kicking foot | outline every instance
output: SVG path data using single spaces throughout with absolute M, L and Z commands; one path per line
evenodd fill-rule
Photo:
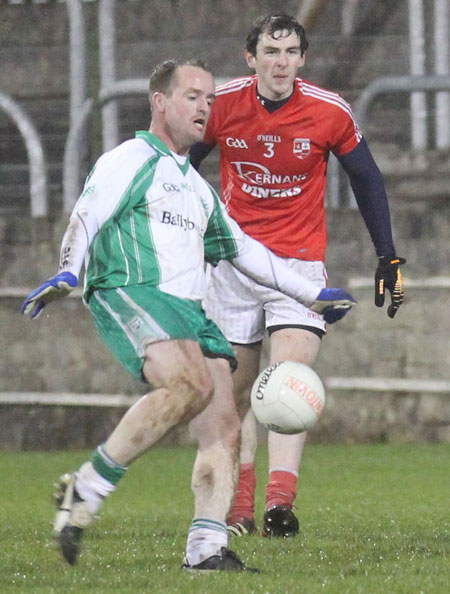
M 75 488 L 75 474 L 64 474 L 56 486 L 55 498 L 57 509 L 53 529 L 53 536 L 60 546 L 63 556 L 68 563 L 72 565 L 76 563 L 80 548 L 83 531 L 94 519 L 94 515 L 89 512 L 87 508 L 86 503 L 79 495 Z

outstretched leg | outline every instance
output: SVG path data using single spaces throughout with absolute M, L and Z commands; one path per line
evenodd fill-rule
M 76 474 L 63 477 L 57 495 L 58 509 L 54 525 L 54 535 L 60 544 L 64 556 L 69 563 L 75 564 L 79 551 L 82 532 L 92 521 L 104 498 L 113 491 L 130 463 L 146 451 L 172 427 L 182 422 L 190 420 L 206 407 L 213 394 L 214 384 L 197 342 L 185 340 L 175 340 L 148 345 L 143 372 L 148 382 L 155 386 L 155 390 L 144 396 L 128 410 L 107 441 L 95 451 L 90 462 L 85 463 Z

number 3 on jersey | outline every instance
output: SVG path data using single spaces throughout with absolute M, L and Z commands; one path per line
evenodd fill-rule
M 264 142 L 264 144 L 266 148 L 266 152 L 264 152 L 263 156 L 267 158 L 272 158 L 274 155 L 274 143 L 272 142 Z

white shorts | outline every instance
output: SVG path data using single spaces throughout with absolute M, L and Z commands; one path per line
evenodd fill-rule
M 259 285 L 241 273 L 228 262 L 222 259 L 216 268 L 210 267 L 207 297 L 204 304 L 207 315 L 216 323 L 229 341 L 241 344 L 249 344 L 262 341 L 266 328 L 277 326 L 295 327 L 299 326 L 317 329 L 320 334 L 325 333 L 325 323 L 322 316 L 314 312 L 278 291 Z M 306 261 L 290 258 L 285 260 L 288 266 L 309 279 L 321 288 L 326 287 L 327 277 L 324 263 L 320 261 Z

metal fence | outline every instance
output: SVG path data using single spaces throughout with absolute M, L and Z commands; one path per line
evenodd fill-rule
M 101 108 L 102 122 L 103 150 L 108 150 L 119 143 L 118 100 L 122 97 L 147 93 L 147 80 L 116 80 L 116 0 L 98 0 L 98 32 L 99 48 L 98 63 L 100 86 L 98 97 L 87 98 L 86 53 L 86 28 L 83 6 L 88 0 L 65 0 L 69 22 L 70 66 L 70 126 L 65 147 L 63 170 L 63 207 L 65 212 L 71 211 L 81 189 L 80 176 L 82 148 L 86 142 L 86 123 L 91 110 L 96 106 Z M 448 81 L 450 76 L 449 29 L 449 0 L 433 0 L 433 53 L 426 43 L 425 24 L 431 20 L 425 18 L 424 0 L 404 0 L 407 5 L 409 22 L 410 72 L 408 76 L 383 78 L 373 81 L 363 92 L 357 103 L 356 110 L 360 125 L 367 119 L 371 105 L 383 93 L 409 92 L 411 99 L 411 146 L 413 150 L 425 150 L 429 143 L 427 123 L 428 114 L 425 92 L 433 92 L 435 96 L 436 126 L 436 148 L 447 150 L 450 146 L 450 98 Z M 26 144 L 30 169 L 30 208 L 32 217 L 45 217 L 48 213 L 48 191 L 47 168 L 42 142 L 29 117 L 15 100 L 3 93 L 0 96 L 0 107 L 16 124 Z M 356 203 L 347 183 L 342 181 L 338 162 L 331 156 L 329 166 L 328 186 L 326 199 L 328 208 L 337 208 L 345 204 L 355 209 Z M 358 0 L 342 0 L 342 35 L 350 35 L 361 4 Z M 299 17 L 312 23 L 325 3 L 320 0 L 309 0 L 299 3 Z M 433 74 L 426 76 L 426 63 L 432 64 Z M 8 4 L 25 4 L 20 0 L 9 0 Z

